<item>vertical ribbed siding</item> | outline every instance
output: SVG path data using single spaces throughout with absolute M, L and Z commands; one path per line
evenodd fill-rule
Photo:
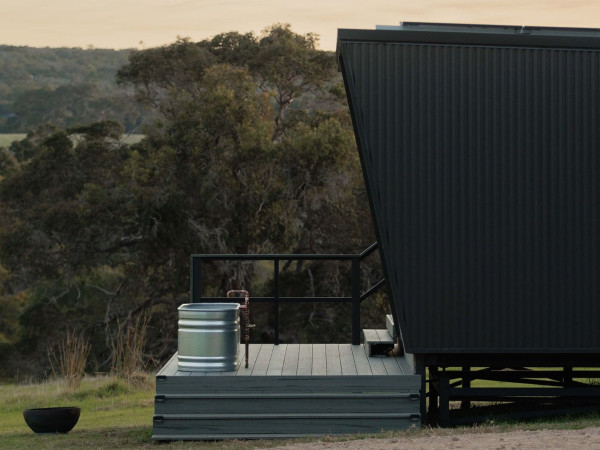
M 408 352 L 451 352 L 600 351 L 598 326 L 600 295 L 600 161 L 600 54 L 594 50 L 580 50 L 420 44 L 342 42 L 341 53 L 361 147 L 363 164 L 394 301 Z

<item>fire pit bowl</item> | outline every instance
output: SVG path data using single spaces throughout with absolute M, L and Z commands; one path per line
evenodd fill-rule
M 76 424 L 80 416 L 80 407 L 51 407 L 49 408 L 42 408 L 28 409 L 23 411 L 24 418 L 28 426 L 36 433 L 68 433 Z

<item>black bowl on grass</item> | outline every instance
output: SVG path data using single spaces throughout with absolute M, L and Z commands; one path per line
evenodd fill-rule
M 28 426 L 36 433 L 68 433 L 76 424 L 79 418 L 81 409 L 78 407 L 53 407 L 49 408 L 42 408 L 28 409 L 23 411 L 23 416 Z

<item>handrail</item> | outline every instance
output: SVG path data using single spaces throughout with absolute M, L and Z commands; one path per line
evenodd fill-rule
M 361 302 L 365 300 L 370 296 L 380 289 L 385 283 L 385 279 L 382 279 L 374 285 L 366 292 L 362 294 L 360 298 Z
M 205 260 L 261 260 L 265 261 L 274 260 L 274 259 L 287 261 L 306 260 L 351 260 L 362 255 L 359 254 L 193 254 L 192 257 L 199 257 Z
M 377 241 L 372 244 L 360 254 L 361 259 L 363 259 L 370 255 L 372 253 L 377 249 L 378 249 L 378 243 Z
M 337 302 L 339 303 L 352 302 L 353 298 L 351 297 L 276 297 L 252 297 L 252 302 L 273 303 L 277 302 L 286 303 L 318 303 Z M 202 297 L 202 300 L 206 302 L 225 302 L 234 303 L 239 301 L 239 298 L 231 297 Z
M 219 260 L 224 261 L 273 261 L 274 271 L 274 295 L 270 297 L 252 297 L 252 302 L 260 302 L 273 303 L 274 311 L 274 337 L 275 345 L 279 344 L 279 304 L 294 302 L 335 302 L 352 303 L 352 344 L 357 346 L 360 342 L 360 303 L 374 293 L 385 283 L 385 279 L 381 280 L 364 293 L 360 295 L 360 264 L 362 260 L 374 252 L 379 247 L 376 241 L 360 254 L 192 254 L 190 258 L 190 299 L 192 303 L 207 301 L 236 302 L 236 298 L 218 297 L 202 297 L 202 262 Z M 351 271 L 352 295 L 348 297 L 279 297 L 279 261 L 304 261 L 306 260 L 352 261 Z

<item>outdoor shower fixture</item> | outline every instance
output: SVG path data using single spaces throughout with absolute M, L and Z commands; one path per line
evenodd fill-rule
M 248 368 L 249 354 L 249 335 L 250 329 L 256 326 L 250 323 L 250 301 L 249 292 L 245 290 L 231 290 L 227 292 L 227 298 L 230 298 L 232 294 L 243 294 L 245 299 L 244 304 L 239 307 L 244 310 L 244 331 L 245 353 L 245 368 Z

